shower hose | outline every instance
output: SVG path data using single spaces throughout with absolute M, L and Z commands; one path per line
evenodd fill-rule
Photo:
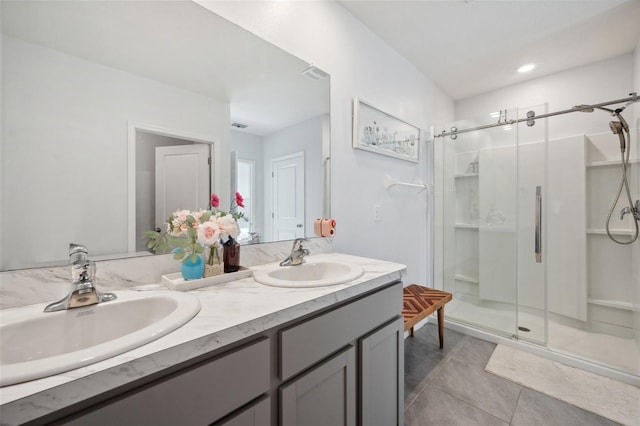
M 631 138 L 627 129 L 621 129 L 617 135 L 620 139 L 622 174 L 617 194 L 610 208 L 606 222 L 606 232 L 610 239 L 616 243 L 625 245 L 633 243 L 638 239 L 639 231 L 638 221 L 634 214 L 634 207 L 627 178 L 627 170 L 629 165 Z M 616 239 L 610 232 L 610 222 L 616 206 L 622 194 L 623 187 L 625 189 L 630 211 L 635 227 L 635 232 L 633 238 L 628 241 L 621 241 Z M 625 142 L 625 132 L 629 143 Z

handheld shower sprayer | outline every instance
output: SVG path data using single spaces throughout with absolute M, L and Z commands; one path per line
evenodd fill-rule
M 618 135 L 620 146 L 620 150 L 623 156 L 626 150 L 626 141 L 623 132 L 623 125 L 621 122 L 617 121 L 611 121 L 610 123 L 609 121 L 609 126 L 614 135 Z
M 606 221 L 606 232 L 610 239 L 616 243 L 625 245 L 633 243 L 638 239 L 640 231 L 639 227 L 640 217 L 639 202 L 634 206 L 627 179 L 627 171 L 629 164 L 631 145 L 627 145 L 627 138 L 630 142 L 629 125 L 621 114 L 624 109 L 631 104 L 637 101 L 634 92 L 634 99 L 621 107 L 614 110 L 600 106 L 582 105 L 578 105 L 573 107 L 576 111 L 587 112 L 593 112 L 596 108 L 605 111 L 619 121 L 609 121 L 609 126 L 614 135 L 618 135 L 620 147 L 621 157 L 622 175 L 617 194 L 610 208 Z M 620 219 L 623 220 L 625 215 L 630 213 L 633 220 L 633 224 L 635 228 L 635 232 L 631 240 L 625 241 L 618 240 L 610 233 L 610 222 L 616 206 L 622 194 L 623 189 L 625 189 L 628 203 L 628 206 L 623 208 L 620 213 Z

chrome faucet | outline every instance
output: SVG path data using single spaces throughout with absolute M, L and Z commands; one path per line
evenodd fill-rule
M 72 279 L 71 289 L 67 295 L 60 300 L 50 304 L 45 307 L 44 312 L 52 312 L 96 304 L 109 301 L 116 299 L 116 295 L 112 293 L 102 293 L 94 286 L 96 267 L 95 262 L 88 260 L 88 251 L 86 247 L 81 245 L 72 243 L 69 247 L 69 254 L 71 267 Z
M 637 221 L 640 221 L 640 200 L 636 200 L 635 205 L 636 206 L 628 206 L 623 208 L 620 212 L 620 220 L 623 220 L 625 215 L 628 214 L 632 214 L 633 218 Z
M 302 247 L 302 243 L 307 240 L 304 238 L 299 238 L 294 240 L 292 249 L 290 255 L 278 265 L 283 266 L 297 266 L 305 263 L 304 256 L 309 255 L 309 250 Z

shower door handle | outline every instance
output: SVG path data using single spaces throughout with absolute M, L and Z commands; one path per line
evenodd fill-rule
M 542 228 L 541 224 L 542 216 L 542 199 L 541 186 L 537 186 L 536 189 L 535 214 L 535 259 L 536 263 L 542 263 Z

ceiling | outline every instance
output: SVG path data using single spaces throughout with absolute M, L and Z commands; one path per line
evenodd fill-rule
M 478 94 L 593 62 L 633 52 L 640 37 L 640 0 L 420 0 L 382 0 L 378 1 L 340 0 L 341 4 L 395 50 L 411 62 L 454 100 L 464 99 Z M 535 63 L 537 68 L 528 73 L 518 73 L 517 68 L 526 63 Z

